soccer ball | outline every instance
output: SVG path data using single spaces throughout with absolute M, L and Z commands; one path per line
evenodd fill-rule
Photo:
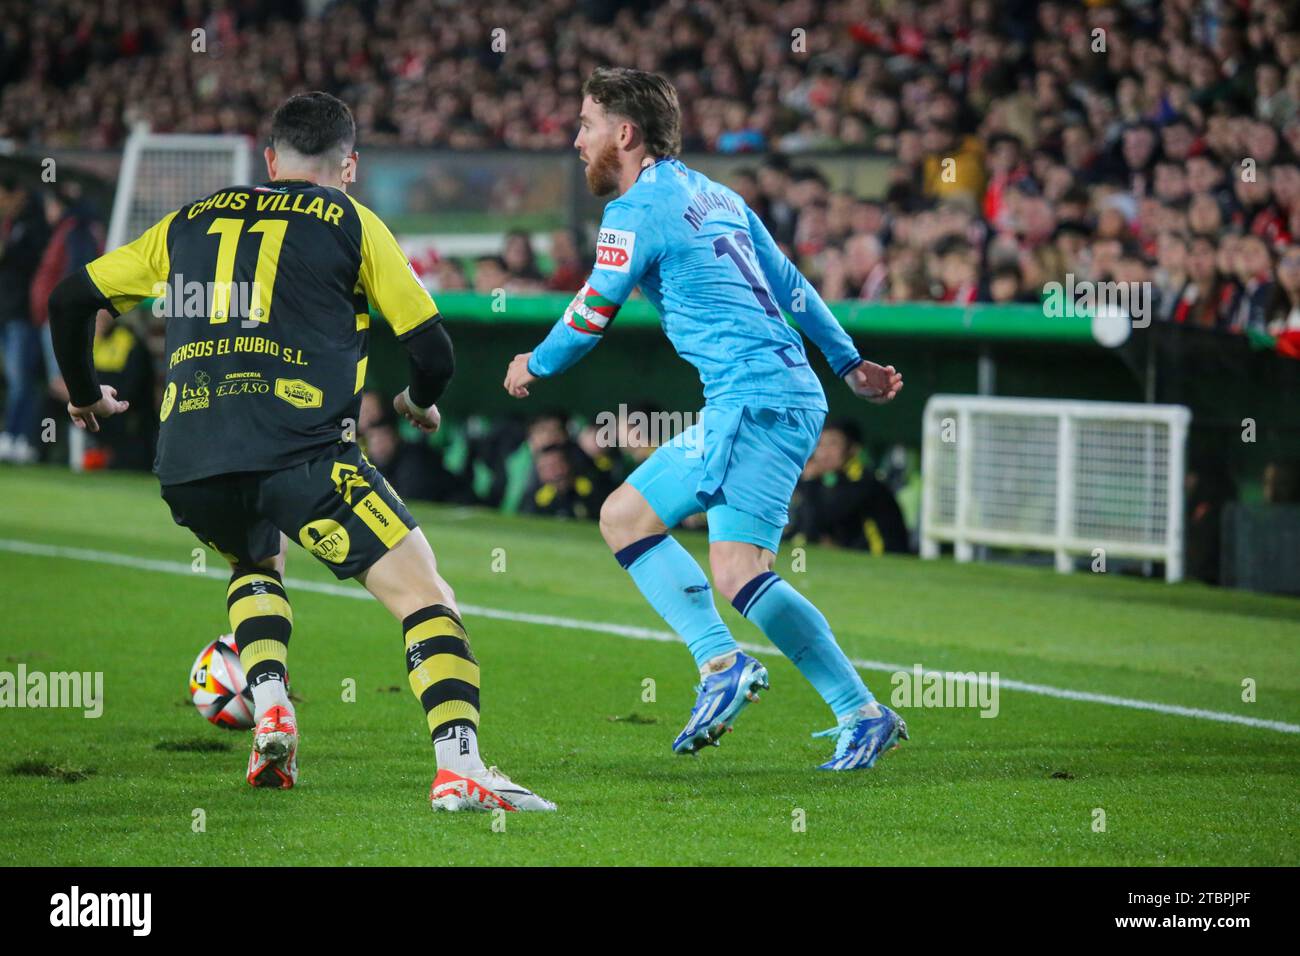
M 191 670 L 189 687 L 192 700 L 198 710 L 210 723 L 226 729 L 248 729 L 254 726 L 254 709 L 251 691 L 247 685 L 234 635 L 226 634 L 208 644 L 199 654 Z

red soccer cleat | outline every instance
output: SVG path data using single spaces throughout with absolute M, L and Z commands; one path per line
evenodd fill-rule
M 270 707 L 254 729 L 254 743 L 248 766 L 247 779 L 250 785 L 257 787 L 288 789 L 293 787 L 297 778 L 297 754 L 298 736 L 295 717 L 290 709 L 281 705 Z

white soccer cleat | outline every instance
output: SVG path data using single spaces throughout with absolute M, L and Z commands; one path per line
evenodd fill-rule
M 494 766 L 460 773 L 440 768 L 431 786 L 430 797 L 432 808 L 436 811 L 442 810 L 455 812 L 460 810 L 487 811 L 502 809 L 509 811 L 556 811 L 556 805 L 514 782 Z

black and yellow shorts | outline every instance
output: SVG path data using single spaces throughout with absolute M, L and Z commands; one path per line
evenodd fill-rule
M 231 561 L 240 564 L 256 564 L 279 552 L 281 531 L 308 550 L 330 568 L 339 579 L 347 579 L 367 570 L 418 525 L 387 481 L 353 443 L 287 468 L 275 471 L 226 474 L 162 487 L 162 496 L 171 509 L 174 520 Z

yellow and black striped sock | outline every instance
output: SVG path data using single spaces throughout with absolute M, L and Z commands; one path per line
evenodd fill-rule
M 408 675 L 411 688 L 423 706 L 440 767 L 455 769 L 482 765 L 478 755 L 476 730 L 479 719 L 480 672 L 478 664 L 471 651 L 465 631 L 457 615 L 445 605 L 431 605 L 411 614 L 403 620 Z
M 292 628 L 292 612 L 279 574 L 274 571 L 252 568 L 236 568 L 232 575 L 227 594 L 228 613 L 248 685 L 252 689 L 257 717 L 274 703 L 287 703 L 287 694 L 284 689 L 288 644 Z

